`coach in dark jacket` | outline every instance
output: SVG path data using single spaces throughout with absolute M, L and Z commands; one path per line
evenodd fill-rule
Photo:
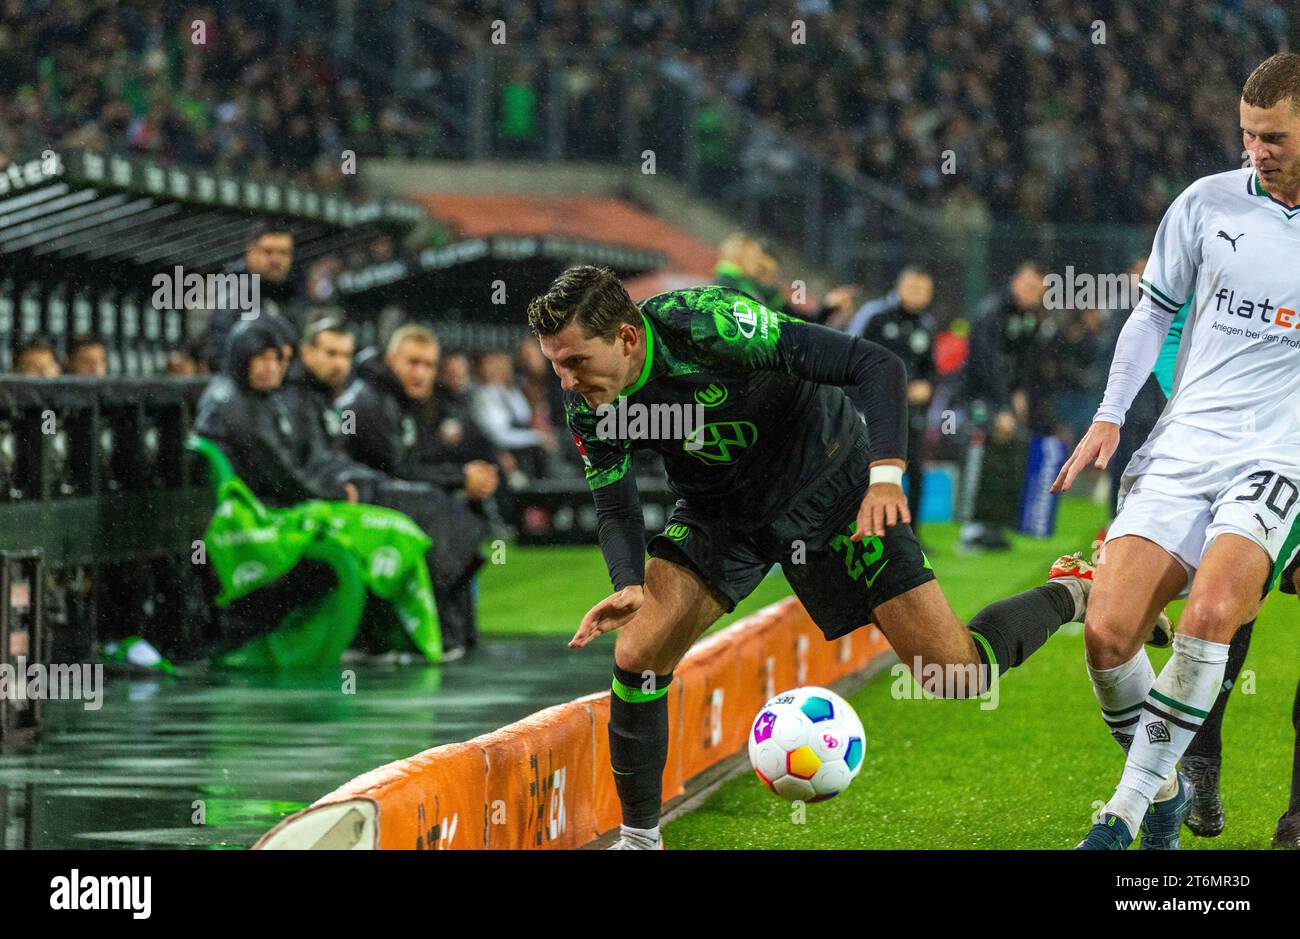
M 430 485 L 455 494 L 448 513 L 430 534 L 442 545 L 476 552 L 489 527 L 481 512 L 475 510 L 482 501 L 492 496 L 497 486 L 497 469 L 484 461 L 439 462 L 443 455 L 427 434 L 435 426 L 427 419 L 438 365 L 438 343 L 431 331 L 418 326 L 403 326 L 395 332 L 384 355 L 372 350 L 358 356 L 354 381 L 335 404 L 349 432 L 342 433 L 344 451 L 354 460 L 411 485 Z M 467 578 L 458 584 L 434 588 L 439 612 L 448 646 L 468 648 L 477 644 L 473 586 Z M 421 424 L 426 428 L 422 442 Z
M 364 467 L 341 464 L 311 467 L 310 444 L 305 442 L 284 399 L 277 394 L 283 375 L 281 336 L 275 328 L 259 319 L 238 322 L 228 336 L 221 375 L 214 376 L 199 401 L 195 432 L 214 441 L 228 458 L 234 471 L 264 503 L 281 506 L 313 499 L 358 501 L 357 483 L 375 474 Z
M 480 468 L 487 468 L 490 452 L 475 448 L 472 459 L 466 460 L 470 453 L 440 442 L 438 413 L 436 400 L 412 398 L 379 350 L 367 350 L 358 357 L 354 381 L 337 401 L 338 412 L 353 425 L 354 432 L 342 436 L 345 453 L 359 462 L 401 479 L 426 482 L 451 490 L 464 490 L 471 499 L 483 499 L 495 491 L 495 469 L 486 474 L 492 484 L 478 482 L 474 477 Z

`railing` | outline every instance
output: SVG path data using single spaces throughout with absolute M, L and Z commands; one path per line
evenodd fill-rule
M 193 379 L 36 379 L 0 378 L 0 551 L 40 549 L 47 570 L 48 620 L 61 654 L 84 655 L 96 644 L 103 621 L 129 632 L 173 631 L 195 626 L 185 614 L 185 579 L 192 576 L 193 540 L 201 534 L 211 508 L 209 491 L 195 479 L 182 449 L 204 381 Z

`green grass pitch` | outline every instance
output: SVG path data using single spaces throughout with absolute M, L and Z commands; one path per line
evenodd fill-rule
M 665 827 L 669 849 L 856 848 L 899 849 L 950 848 L 1056 849 L 1072 847 L 1086 831 L 1097 803 L 1109 798 L 1122 768 L 1122 753 L 1104 729 L 1083 664 L 1082 627 L 1068 624 L 1025 665 L 1002 680 L 998 708 L 983 711 L 977 702 L 895 698 L 899 680 L 886 670 L 852 698 L 868 737 L 864 768 L 848 791 L 830 802 L 807 805 L 801 817 L 748 772 L 726 783 L 698 809 Z M 1295 598 L 1274 593 L 1266 603 L 1224 726 L 1223 794 L 1228 828 L 1218 839 L 1200 839 L 1183 829 L 1184 848 L 1264 848 L 1287 801 L 1292 751 L 1291 704 L 1300 672 L 1300 609 Z M 568 637 L 585 611 L 610 591 L 599 550 L 591 547 L 530 549 L 510 547 L 504 564 L 487 566 L 481 576 L 480 618 L 486 635 L 525 631 Z M 935 571 L 957 613 L 966 618 L 991 601 L 1041 583 L 1052 560 L 1066 551 L 1087 550 L 1108 513 L 1084 499 L 1064 500 L 1055 537 L 1044 541 L 1017 537 L 1009 554 L 964 556 L 955 553 L 956 526 L 930 524 L 923 533 Z M 773 575 L 722 625 L 790 593 L 783 576 Z M 1169 655 L 1156 650 L 1151 657 L 1158 672 Z M 612 653 L 611 637 L 594 644 Z

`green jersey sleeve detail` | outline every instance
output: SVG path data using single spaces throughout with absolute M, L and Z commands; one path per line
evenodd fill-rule
M 1171 396 L 1174 376 L 1181 338 L 1185 323 L 1193 298 L 1189 298 L 1181 307 L 1172 322 L 1158 356 L 1153 372 L 1162 391 L 1167 398 Z
M 585 469 L 585 477 L 591 490 L 595 490 L 616 483 L 626 475 L 630 467 L 631 461 L 631 453 L 625 453 L 616 465 L 598 468 L 594 465 Z
M 608 440 L 599 436 L 597 432 L 597 415 L 577 394 L 565 394 L 566 419 L 572 439 L 577 446 L 584 463 L 584 475 L 591 490 L 599 489 L 617 482 L 626 475 L 631 465 L 631 449 L 626 442 Z
M 787 370 L 777 347 L 782 331 L 801 321 L 765 306 L 757 300 L 731 288 L 719 286 L 705 286 L 658 295 L 644 302 L 641 311 L 657 327 L 667 346 L 677 357 L 692 362 L 701 369 L 733 372 L 761 369 Z

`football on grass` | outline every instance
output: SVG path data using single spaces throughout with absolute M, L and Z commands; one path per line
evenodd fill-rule
M 808 686 L 778 694 L 764 705 L 753 722 L 748 741 L 749 759 L 758 777 L 777 795 L 789 801 L 817 802 L 831 798 L 845 790 L 860 771 L 865 751 L 865 737 L 862 725 L 855 712 L 841 696 L 825 688 Z

